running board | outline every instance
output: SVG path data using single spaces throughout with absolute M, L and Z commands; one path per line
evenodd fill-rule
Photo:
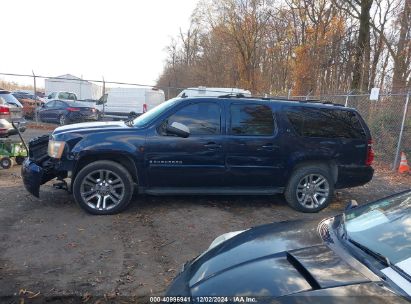
M 194 187 L 190 188 L 176 187 L 159 187 L 145 188 L 141 187 L 138 192 L 151 195 L 271 195 L 280 194 L 284 192 L 284 188 L 273 188 L 269 187 L 251 188 L 238 188 L 222 187 L 210 188 Z

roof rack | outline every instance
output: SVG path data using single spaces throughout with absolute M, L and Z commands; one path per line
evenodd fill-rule
M 345 107 L 345 105 L 343 104 L 334 103 L 329 101 L 324 101 L 317 99 L 303 99 L 305 100 L 280 97 L 272 97 L 254 96 L 248 97 L 241 93 L 228 93 L 230 94 L 221 95 L 216 98 L 242 98 L 255 99 L 259 99 L 269 101 L 288 101 L 304 103 L 324 104 L 325 105 L 340 106 Z M 181 97 L 183 98 L 188 97 L 184 93 Z
M 234 94 L 236 93 L 229 93 L 231 94 L 227 94 L 223 95 L 217 97 L 220 98 L 246 98 L 246 96 L 244 94 L 240 93 Z
M 308 100 L 294 99 L 278 98 L 274 100 L 287 101 L 293 101 L 303 103 L 314 103 L 328 105 L 338 106 L 342 106 L 344 107 L 346 105 L 331 102 L 329 101 L 324 101 L 317 99 L 306 99 Z

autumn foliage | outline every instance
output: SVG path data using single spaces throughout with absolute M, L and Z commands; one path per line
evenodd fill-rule
M 248 89 L 257 94 L 286 95 L 289 91 L 296 95 L 319 94 L 327 92 L 367 91 L 374 86 L 389 88 L 392 84 L 392 75 L 399 75 L 394 66 L 402 67 L 401 76 L 403 87 L 410 85 L 410 68 L 403 65 L 411 61 L 410 40 L 411 14 L 407 14 L 408 0 L 355 0 L 350 1 L 336 0 L 293 0 L 279 1 L 257 0 L 201 0 L 192 15 L 190 28 L 174 39 L 167 48 L 168 58 L 162 74 L 158 80 L 158 86 L 176 88 L 170 95 L 178 94 L 179 89 L 191 86 L 238 87 Z M 408 39 L 405 44 L 397 39 L 397 33 L 409 33 L 404 39 Z M 364 22 L 363 17 L 371 14 L 370 21 Z M 361 41 L 364 37 L 368 37 L 367 44 Z M 397 52 L 398 46 L 403 49 L 402 53 Z

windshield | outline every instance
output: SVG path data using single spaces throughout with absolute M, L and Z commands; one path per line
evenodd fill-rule
M 176 104 L 182 99 L 176 98 L 175 98 L 164 102 L 145 113 L 139 116 L 133 120 L 133 126 L 137 127 L 141 127 L 144 126 L 152 121 L 158 117 L 170 108 Z
M 348 238 L 388 258 L 391 263 L 395 264 L 411 258 L 411 190 L 399 195 L 356 208 L 345 213 L 345 226 Z

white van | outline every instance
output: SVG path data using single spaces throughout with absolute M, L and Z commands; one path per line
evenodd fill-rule
M 139 87 L 134 88 L 113 88 L 101 97 L 97 104 L 99 111 L 104 112 L 104 116 L 109 118 L 122 119 L 138 116 L 165 101 L 165 96 L 163 91 L 155 88 Z
M 234 95 L 241 94 L 245 96 L 243 97 L 251 97 L 251 93 L 250 91 L 238 88 L 223 88 L 205 87 L 202 86 L 195 88 L 196 87 L 184 89 L 177 97 L 216 97 L 226 95 Z

